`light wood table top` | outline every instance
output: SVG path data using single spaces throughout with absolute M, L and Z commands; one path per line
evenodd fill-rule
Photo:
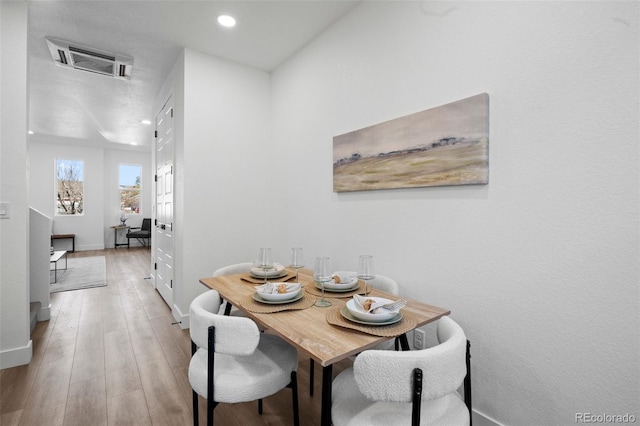
M 209 288 L 218 291 L 223 298 L 245 312 L 246 316 L 253 319 L 258 324 L 278 335 L 324 367 L 361 352 L 389 338 L 374 336 L 358 331 L 329 324 L 326 319 L 328 310 L 345 305 L 349 298 L 333 298 L 329 292 L 325 292 L 325 298 L 332 303 L 332 307 L 324 308 L 313 306 L 307 309 L 283 311 L 274 313 L 253 313 L 242 308 L 242 301 L 254 293 L 256 285 L 242 280 L 246 273 L 214 277 L 204 278 L 199 281 Z M 416 328 L 450 314 L 449 310 L 426 304 L 415 300 L 374 289 L 370 295 L 393 299 L 404 298 L 409 302 L 402 312 L 410 312 L 416 321 Z M 299 269 L 299 281 L 305 285 L 314 286 L 312 270 L 307 269 Z

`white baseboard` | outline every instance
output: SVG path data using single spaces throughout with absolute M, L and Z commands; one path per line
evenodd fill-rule
M 23 347 L 16 348 L 0 352 L 0 370 L 28 364 L 31 362 L 32 356 L 32 342 L 33 341 L 29 340 L 27 345 Z
M 486 415 L 474 409 L 472 412 L 472 424 L 475 426 L 503 426 L 503 425 Z
M 183 329 L 188 329 L 190 325 L 189 319 L 189 315 L 184 315 L 176 305 L 173 305 L 172 314 L 174 318 L 182 330 Z
M 41 307 L 38 311 L 37 316 L 37 322 L 50 320 L 51 303 L 49 305 L 45 307 Z
M 106 245 L 102 244 L 93 244 L 91 245 L 84 245 L 80 246 L 76 245 L 75 252 L 80 251 L 99 250 L 104 250 Z M 113 248 L 113 245 L 112 247 L 109 248 Z

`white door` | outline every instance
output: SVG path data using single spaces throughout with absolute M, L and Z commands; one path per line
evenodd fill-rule
M 154 273 L 155 287 L 168 305 L 172 308 L 173 300 L 173 265 L 174 253 L 173 230 L 173 159 L 174 145 L 173 106 L 172 97 L 170 97 L 161 111 L 156 118 L 156 185 L 155 198 L 156 214 L 154 239 L 155 243 L 154 256 Z

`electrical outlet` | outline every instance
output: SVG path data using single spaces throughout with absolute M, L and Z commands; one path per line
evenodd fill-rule
M 425 342 L 425 333 L 423 330 L 419 329 L 414 329 L 413 334 L 414 338 L 413 345 L 415 349 L 423 349 Z

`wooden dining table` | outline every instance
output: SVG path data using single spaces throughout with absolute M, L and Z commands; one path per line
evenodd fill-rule
M 307 269 L 299 269 L 299 282 L 305 286 L 303 301 L 307 302 L 304 308 L 265 313 L 251 307 L 257 283 L 248 282 L 249 273 L 203 278 L 199 281 L 207 287 L 217 291 L 221 297 L 244 312 L 260 326 L 284 339 L 302 353 L 322 366 L 321 426 L 331 426 L 331 414 L 332 364 L 371 348 L 394 336 L 390 335 L 384 336 L 370 334 L 358 329 L 349 328 L 351 324 L 339 324 L 342 319 L 338 312 L 350 298 L 343 293 L 331 293 L 325 290 L 325 298 L 332 303 L 332 307 L 318 307 L 311 304 L 309 298 L 319 298 L 312 271 Z M 427 304 L 413 299 L 391 294 L 375 289 L 370 289 L 369 295 L 395 300 L 401 298 L 408 301 L 407 306 L 402 309 L 403 317 L 399 324 L 405 328 L 399 336 L 403 342 L 403 349 L 409 350 L 405 332 L 422 326 L 450 314 L 449 310 Z M 385 328 L 375 328 L 374 333 L 384 332 Z

